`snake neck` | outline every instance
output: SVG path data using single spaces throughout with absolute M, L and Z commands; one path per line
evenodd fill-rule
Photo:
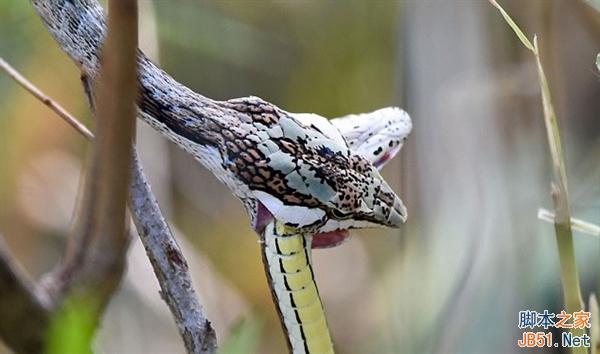
M 299 354 L 334 353 L 332 342 L 324 311 L 315 280 L 311 260 L 311 248 L 312 234 L 290 234 L 290 228 L 275 220 L 267 225 L 263 232 L 262 252 L 265 268 L 274 302 L 277 308 L 281 323 L 287 337 L 288 346 L 292 354 Z

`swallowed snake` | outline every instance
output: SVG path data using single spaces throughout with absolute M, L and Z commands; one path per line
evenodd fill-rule
M 400 150 L 412 127 L 408 114 L 399 108 L 384 108 L 368 114 L 353 115 L 331 120 L 312 114 L 289 113 L 257 97 L 249 97 L 218 101 L 207 98 L 182 85 L 156 66 L 140 51 L 138 58 L 140 96 L 138 103 L 138 114 L 143 120 L 186 151 L 207 168 L 241 200 L 251 220 L 252 227 L 260 236 L 263 258 L 269 284 L 286 335 L 289 348 L 294 353 L 333 353 L 333 346 L 311 265 L 311 249 L 337 246 L 349 237 L 348 229 L 375 227 L 399 227 L 407 218 L 406 208 L 379 173 L 379 169 Z M 96 0 L 32 0 L 34 7 L 56 40 L 77 64 L 85 76 L 95 79 L 99 71 L 101 46 L 106 32 L 103 11 Z

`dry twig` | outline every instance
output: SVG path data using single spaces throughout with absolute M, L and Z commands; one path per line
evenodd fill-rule
M 29 81 L 10 65 L 2 58 L 0 58 L 0 67 L 12 78 L 30 93 L 47 106 L 76 130 L 89 140 L 93 139 L 93 134 L 88 130 L 86 126 L 81 123 L 61 106 L 44 93 Z
M 216 334 L 209 321 L 204 314 L 203 309 L 197 299 L 188 270 L 188 265 L 159 208 L 158 204 L 151 190 L 136 153 L 134 151 L 134 162 L 133 175 L 129 205 L 137 229 L 160 285 L 162 297 L 169 307 L 174 317 L 188 353 L 198 353 L 207 354 L 216 352 L 217 345 Z
M 139 235 L 143 243 L 156 275 L 165 301 L 171 310 L 180 333 L 185 343 L 188 353 L 215 353 L 217 345 L 216 335 L 203 311 L 202 305 L 198 302 L 187 267 L 187 263 L 171 231 L 162 214 L 145 176 L 134 148 L 132 178 L 130 189 L 129 207 Z M 58 104 L 28 81 L 7 63 L 3 61 L 3 68 L 8 68 L 12 72 L 17 73 L 17 76 L 11 75 L 15 80 L 19 76 L 34 90 L 42 95 L 33 95 L 37 98 L 44 97 L 58 107 L 55 111 L 62 117 L 71 117 L 73 122 L 83 129 L 75 129 L 90 141 L 94 139 L 94 135 L 74 117 Z M 17 343 L 11 347 L 16 348 L 27 343 L 35 343 L 35 341 L 22 341 L 17 338 Z M 37 318 L 34 312 L 26 311 L 22 315 L 31 314 L 31 318 Z M 92 104 L 91 91 L 87 91 L 89 97 Z M 3 302 L 0 292 L 0 309 Z M 64 116 L 57 112 L 67 112 Z M 0 334 L 5 333 L 0 328 Z M 5 313 L 0 310 L 0 315 Z

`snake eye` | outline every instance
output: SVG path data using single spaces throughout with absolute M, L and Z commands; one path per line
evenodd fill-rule
M 351 217 L 351 214 L 349 213 L 345 213 L 337 209 L 333 209 L 332 208 L 331 213 L 336 219 L 347 219 Z

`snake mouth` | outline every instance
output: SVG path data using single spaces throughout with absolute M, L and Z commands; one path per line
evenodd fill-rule
M 350 237 L 349 230 L 345 229 L 331 231 L 314 234 L 312 239 L 311 248 L 316 249 L 331 248 L 339 245 Z M 266 225 L 274 220 L 273 216 L 265 206 L 259 201 L 256 206 L 253 228 L 259 234 L 263 232 Z
M 314 249 L 331 248 L 339 245 L 345 241 L 350 237 L 349 230 L 345 229 L 343 230 L 338 230 L 327 232 L 322 233 L 318 233 L 313 236 L 311 247 Z
M 379 170 L 381 170 L 386 163 L 393 157 L 395 153 L 386 152 L 382 157 L 373 162 L 373 165 Z

